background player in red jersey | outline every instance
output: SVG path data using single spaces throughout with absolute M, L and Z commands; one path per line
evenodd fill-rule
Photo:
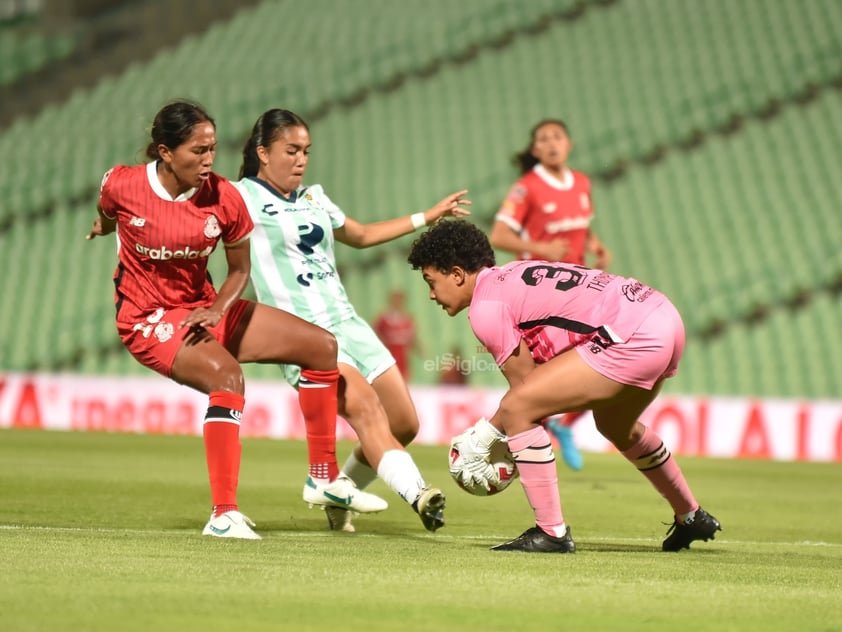
M 566 125 L 561 120 L 545 119 L 533 127 L 529 145 L 515 155 L 514 161 L 523 176 L 512 186 L 496 216 L 489 239 L 493 247 L 513 253 L 520 259 L 538 259 L 586 265 L 586 254 L 592 255 L 591 267 L 605 270 L 610 263 L 611 255 L 590 227 L 593 211 L 589 178 L 583 173 L 570 169 L 567 163 L 573 144 Z M 559 442 L 564 462 L 575 471 L 583 468 L 582 458 L 573 439 L 571 425 L 585 413 L 577 412 L 547 419 L 546 425 Z
M 259 540 L 251 520 L 239 512 L 236 498 L 240 461 L 239 425 L 244 407 L 244 380 L 240 362 L 293 363 L 303 367 L 299 397 L 307 428 L 311 476 L 332 492 L 329 497 L 349 498 L 355 511 L 378 511 L 386 508 L 386 501 L 355 489 L 349 479 L 339 477 L 335 453 L 338 375 L 336 342 L 333 334 L 281 310 L 240 299 L 250 274 L 250 234 L 254 227 L 240 193 L 225 179 L 211 172 L 216 149 L 215 122 L 199 105 L 178 100 L 163 107 L 154 118 L 146 165 L 113 167 L 103 178 L 97 217 L 88 239 L 118 231 L 119 262 L 114 275 L 117 330 L 125 346 L 140 363 L 170 378 L 210 395 L 203 430 L 213 509 L 203 535 Z M 208 258 L 220 240 L 223 244 L 229 272 L 217 292 L 208 275 Z
M 384 310 L 377 316 L 373 325 L 375 332 L 394 358 L 397 366 L 405 381 L 410 382 L 410 352 L 417 349 L 417 343 L 415 321 L 405 308 L 405 293 L 400 290 L 394 290 L 390 293 L 388 304 Z

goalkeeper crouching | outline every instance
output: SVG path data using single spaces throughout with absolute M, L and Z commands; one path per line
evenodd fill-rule
M 492 445 L 507 438 L 537 524 L 519 536 L 492 549 L 503 551 L 574 553 L 576 548 L 569 526 L 564 521 L 558 489 L 555 459 L 549 435 L 537 420 L 571 411 L 592 409 L 597 429 L 641 472 L 670 505 L 674 519 L 661 548 L 665 551 L 678 551 L 696 541 L 713 539 L 721 524 L 700 507 L 673 456 L 657 434 L 637 420 L 659 393 L 664 380 L 675 375 L 684 349 L 685 334 L 681 316 L 665 295 L 637 280 L 577 265 L 542 261 L 516 261 L 498 267 L 486 234 L 465 220 L 441 220 L 414 241 L 408 260 L 413 269 L 420 270 L 433 299 L 452 317 L 468 307 L 468 319 L 477 338 L 490 351 L 510 386 L 493 417 L 479 421 L 460 439 L 460 451 L 464 464 L 461 483 L 464 487 L 487 486 L 495 475 L 489 456 Z

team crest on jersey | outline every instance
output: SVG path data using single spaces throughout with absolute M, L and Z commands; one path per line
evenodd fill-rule
M 582 209 L 588 209 L 590 206 L 590 198 L 588 194 L 584 192 L 580 194 L 580 205 Z
M 507 198 L 509 200 L 515 204 L 521 203 L 526 197 L 527 193 L 527 189 L 524 185 L 520 184 L 516 184 L 511 188 Z
M 173 325 L 168 322 L 159 322 L 155 327 L 153 332 L 159 342 L 164 343 L 171 339 L 173 335 L 174 329 Z
M 221 229 L 218 221 L 215 216 L 211 215 L 206 220 L 204 230 L 204 234 L 208 239 L 212 239 L 218 237 L 221 233 Z

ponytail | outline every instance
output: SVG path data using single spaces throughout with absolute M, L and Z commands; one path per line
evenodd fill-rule
M 239 175 L 240 179 L 247 177 L 254 177 L 258 174 L 260 163 L 257 153 L 257 148 L 258 144 L 256 135 L 253 133 L 247 140 L 243 148 L 242 155 L 243 160 L 240 168 Z
M 215 123 L 213 119 L 202 106 L 197 103 L 185 100 L 176 100 L 168 103 L 155 115 L 150 132 L 151 142 L 146 146 L 145 155 L 151 160 L 157 160 L 161 158 L 158 148 L 161 145 L 174 149 L 186 142 L 197 125 L 204 122 L 210 122 L 215 128 Z
M 257 176 L 260 168 L 260 163 L 257 153 L 257 148 L 261 146 L 267 147 L 283 133 L 287 128 L 299 126 L 310 129 L 304 120 L 291 111 L 277 108 L 268 110 L 259 117 L 253 126 L 252 131 L 242 150 L 242 162 L 239 173 L 240 178 Z
M 528 172 L 540 162 L 532 153 L 532 148 L 534 144 L 536 135 L 539 129 L 546 125 L 557 125 L 561 127 L 569 137 L 569 131 L 567 125 L 562 121 L 558 119 L 544 119 L 535 125 L 530 132 L 530 142 L 525 149 L 514 154 L 512 158 L 512 162 L 520 171 L 522 175 Z

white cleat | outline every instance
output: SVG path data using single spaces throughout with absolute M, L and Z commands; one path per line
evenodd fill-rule
M 201 534 L 224 538 L 233 538 L 259 540 L 263 538 L 252 530 L 256 525 L 253 521 L 239 511 L 232 510 L 215 517 L 212 515 Z
M 341 475 L 334 480 L 326 484 L 319 484 L 312 477 L 308 477 L 303 490 L 303 500 L 311 507 L 315 506 L 326 507 L 337 507 L 359 513 L 374 513 L 382 511 L 388 508 L 388 503 L 378 496 L 359 490 L 351 479 L 344 475 Z

